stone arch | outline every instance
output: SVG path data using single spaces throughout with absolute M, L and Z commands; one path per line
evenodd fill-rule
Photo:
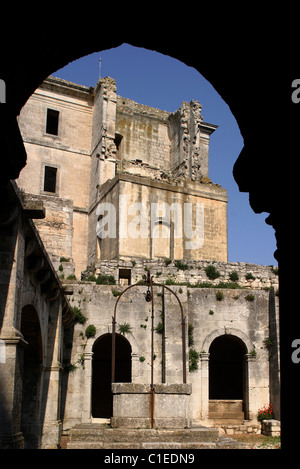
M 201 384 L 202 390 L 202 413 L 205 418 L 209 418 L 209 406 L 210 399 L 209 395 L 210 393 L 209 389 L 210 385 L 210 350 L 211 346 L 216 339 L 224 337 L 232 337 L 232 339 L 238 339 L 240 346 L 240 357 L 242 361 L 240 371 L 242 374 L 242 386 L 241 395 L 243 403 L 243 411 L 245 419 L 249 418 L 249 409 L 250 405 L 249 400 L 249 366 L 250 356 L 252 361 L 255 361 L 255 357 L 250 353 L 253 349 L 253 344 L 247 335 L 241 330 L 234 328 L 221 328 L 213 331 L 206 337 L 203 343 L 202 350 L 205 351 L 201 354 L 202 368 L 203 373 L 207 379 L 203 379 Z
M 102 335 L 95 340 L 93 346 L 92 373 L 92 402 L 91 409 L 92 417 L 97 418 L 110 418 L 113 414 L 113 396 L 111 388 L 112 350 L 112 334 L 108 333 Z M 116 358 L 115 365 L 117 382 L 131 382 L 132 378 L 132 348 L 130 342 L 122 335 L 116 333 Z
M 244 400 L 244 389 L 246 385 L 244 377 L 245 375 L 245 354 L 246 348 L 244 342 L 235 335 L 229 334 L 224 334 L 214 339 L 209 349 L 209 399 L 236 399 Z
M 224 335 L 232 335 L 237 337 L 244 343 L 247 350 L 246 353 L 249 354 L 253 349 L 253 344 L 247 335 L 243 332 L 237 329 L 233 328 L 225 328 L 227 327 L 223 328 L 217 329 L 211 332 L 205 339 L 202 346 L 202 350 L 206 353 L 208 353 L 210 347 L 213 341 L 218 337 Z
M 32 449 L 39 449 L 42 427 L 40 411 L 40 400 L 42 388 L 43 366 L 43 350 L 42 337 L 39 317 L 37 312 L 33 305 L 28 304 L 22 308 L 21 323 L 21 332 L 27 344 L 24 352 L 24 356 L 22 380 L 21 426 L 21 430 L 23 434 L 25 448 Z

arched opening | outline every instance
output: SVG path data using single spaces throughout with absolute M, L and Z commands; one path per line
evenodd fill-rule
M 247 412 L 246 406 L 247 404 L 247 378 L 245 354 L 247 353 L 246 347 L 242 340 L 235 336 L 227 334 L 217 337 L 212 343 L 209 349 L 210 356 L 209 365 L 209 382 L 210 418 L 243 419 Z
M 112 351 L 112 334 L 105 334 L 97 339 L 93 347 L 92 378 L 92 417 L 97 418 L 110 418 L 113 414 L 113 396 L 111 388 Z M 116 343 L 115 382 L 131 382 L 131 346 L 128 340 L 122 336 L 123 335 L 116 334 Z
M 209 375 L 209 395 L 210 399 L 243 399 L 243 379 L 244 357 L 246 353 L 246 348 L 242 341 L 236 337 L 231 335 L 224 335 L 216 338 L 212 343 L 209 350 L 210 354 Z
M 35 308 L 31 305 L 27 305 L 22 309 L 21 327 L 21 331 L 28 345 L 24 353 L 23 377 L 21 419 L 21 430 L 23 434 L 25 448 L 31 449 L 35 449 L 39 448 L 41 431 L 40 412 L 41 406 L 42 370 L 42 362 L 43 358 L 41 333 L 39 319 Z

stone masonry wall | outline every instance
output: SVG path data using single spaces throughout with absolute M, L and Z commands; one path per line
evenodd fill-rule
M 153 260 L 149 259 L 136 258 L 133 260 L 124 260 L 120 259 L 110 260 L 98 260 L 95 266 L 91 266 L 83 275 L 83 278 L 87 278 L 91 274 L 99 275 L 100 273 L 106 275 L 114 275 L 117 284 L 119 281 L 119 269 L 131 269 L 131 284 L 140 281 L 149 269 L 155 283 L 162 283 L 173 284 L 187 283 L 194 285 L 201 283 L 208 283 L 215 286 L 221 283 L 237 283 L 239 287 L 253 289 L 268 289 L 272 286 L 277 292 L 278 286 L 278 277 L 276 269 L 272 266 L 257 265 L 252 263 L 232 262 L 228 263 L 222 262 L 215 262 L 195 260 L 181 261 L 166 259 Z M 209 278 L 205 269 L 209 266 L 214 266 L 221 276 L 213 280 Z M 233 281 L 230 277 L 235 271 L 238 276 L 238 281 Z

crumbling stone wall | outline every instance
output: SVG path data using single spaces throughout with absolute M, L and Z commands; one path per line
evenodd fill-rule
M 149 269 L 155 283 L 160 283 L 174 284 L 189 283 L 191 286 L 203 283 L 208 283 L 215 286 L 221 283 L 227 284 L 235 284 L 242 288 L 251 289 L 262 289 L 269 290 L 272 286 L 276 292 L 279 286 L 277 269 L 272 266 L 256 265 L 257 264 L 238 262 L 224 262 L 197 260 L 186 260 L 156 259 L 158 260 L 139 258 L 135 258 L 131 260 L 122 259 L 102 260 L 98 260 L 95 265 L 90 266 L 83 274 L 83 280 L 92 274 L 97 275 L 101 274 L 108 275 L 112 275 L 115 279 L 116 283 L 119 283 L 119 269 L 127 269 L 131 271 L 131 284 L 135 283 L 141 280 Z M 210 278 L 206 272 L 206 267 L 213 266 L 219 276 L 214 279 Z

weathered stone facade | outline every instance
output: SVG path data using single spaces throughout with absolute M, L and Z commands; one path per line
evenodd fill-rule
M 0 342 L 4 351 L 0 365 L 0 448 L 45 448 L 54 449 L 58 447 L 62 431 L 62 417 L 60 404 L 62 395 L 62 375 L 64 331 L 73 325 L 73 315 L 60 282 L 31 218 L 41 219 L 44 215 L 44 211 L 40 203 L 24 200 L 14 184 L 9 184 L 9 198 L 6 202 L 6 213 L 1 213 L 0 224 L 1 264 L 0 271 L 1 306 L 0 317 Z
M 115 80 L 109 78 L 101 79 L 93 89 L 49 77 L 34 93 L 22 110 L 19 122 L 29 161 L 18 180 L 27 200 L 42 202 L 47 215 L 34 222 L 60 280 L 65 283 L 65 295 L 75 314 L 75 326 L 65 330 L 64 339 L 58 334 L 61 403 L 60 414 L 64 435 L 77 424 L 92 422 L 96 419 L 111 419 L 112 426 L 145 427 L 157 424 L 160 428 L 188 427 L 193 423 L 221 428 L 225 431 L 258 431 L 257 409 L 272 400 L 276 418 L 280 418 L 279 387 L 277 272 L 271 267 L 240 263 L 227 263 L 227 191 L 209 179 L 208 162 L 209 137 L 217 127 L 203 121 L 201 106 L 198 102 L 185 103 L 174 113 L 157 110 L 117 96 Z M 115 345 L 116 359 L 115 382 L 112 389 L 112 341 L 114 326 L 112 319 L 118 298 Z M 111 218 L 106 219 L 106 208 L 113 206 L 115 211 L 113 235 L 105 236 Z M 150 284 L 132 285 L 144 281 L 148 272 L 152 275 L 153 301 L 145 301 Z M 174 419 L 166 420 L 166 413 L 174 404 Z M 36 440 L 36 447 L 49 447 L 53 443 Z M 186 206 L 193 208 L 185 224 Z M 149 386 L 154 400 L 148 401 Z M 146 236 L 139 236 L 142 228 L 146 230 Z M 236 410 L 232 414 L 226 401 Z M 152 421 L 146 413 L 154 411 Z
M 89 265 L 99 258 L 108 259 L 138 256 L 156 258 L 165 256 L 180 259 L 201 259 L 227 261 L 227 191 L 208 179 L 208 152 L 210 135 L 215 131 L 216 126 L 204 122 L 201 113 L 201 106 L 198 102 L 185 103 L 173 114 L 136 103 L 116 95 L 116 82 L 110 78 L 100 79 L 94 90 L 50 77 L 42 84 L 22 110 L 19 121 L 21 131 L 29 157 L 27 165 L 19 179 L 19 184 L 26 192 L 43 197 L 47 217 L 38 226 L 46 247 L 52 256 L 62 256 L 73 260 L 77 277 Z M 187 245 L 193 238 L 176 233 L 176 212 L 179 206 L 182 211 L 182 232 L 185 218 L 184 204 L 201 207 L 203 211 L 203 240 L 196 249 Z M 124 203 L 130 205 L 142 203 L 150 226 L 157 230 L 162 222 L 166 237 L 162 245 L 153 235 L 135 238 L 125 235 L 124 231 L 136 214 L 123 211 Z M 116 223 L 118 233 L 115 237 L 95 238 L 98 206 L 107 202 L 114 204 L 117 216 Z M 45 168 L 53 168 L 56 172 L 56 186 L 52 193 L 45 189 Z M 56 111 L 58 121 L 55 135 L 47 132 L 48 110 Z M 191 237 L 195 231 L 196 215 L 192 213 Z M 171 208 L 169 213 L 160 212 L 160 204 Z M 157 212 L 151 212 L 152 204 L 158 204 Z

